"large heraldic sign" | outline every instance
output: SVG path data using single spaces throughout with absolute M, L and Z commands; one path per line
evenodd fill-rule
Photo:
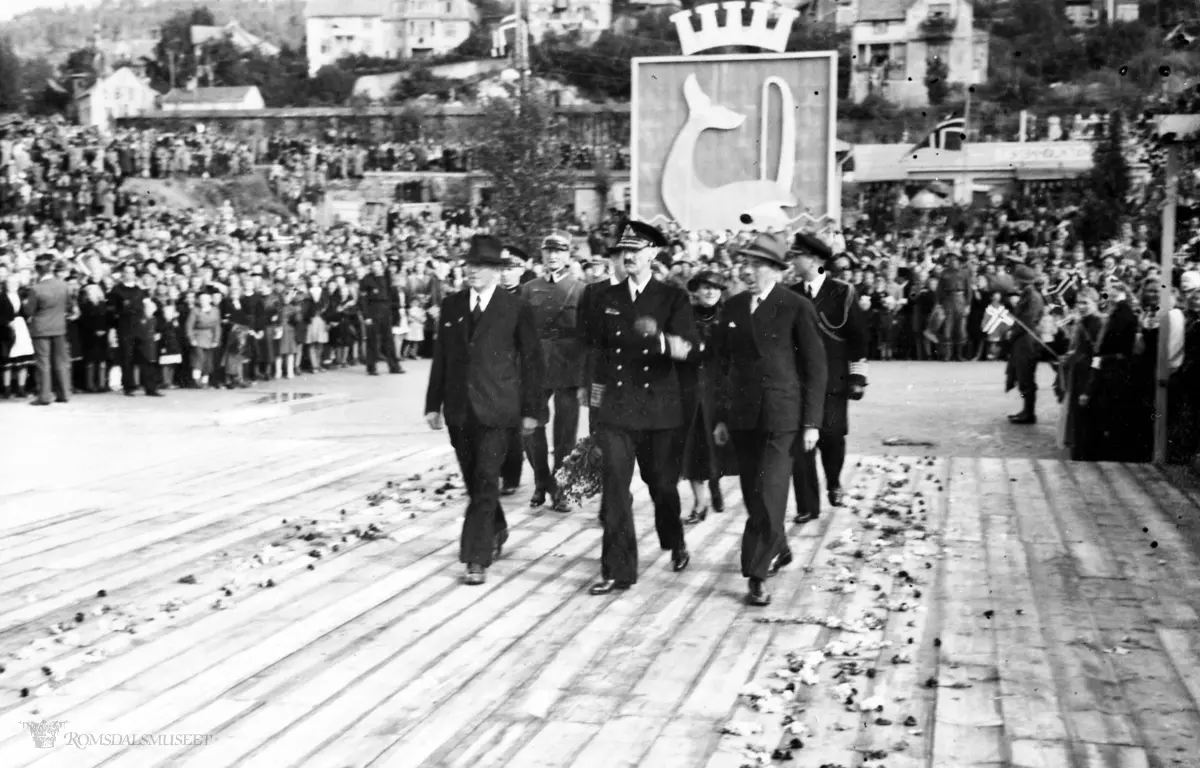
M 635 218 L 657 224 L 673 222 L 689 230 L 797 229 L 817 227 L 839 216 L 836 183 L 836 52 L 783 53 L 796 11 L 756 2 L 723 2 L 673 14 L 685 56 L 637 58 L 633 60 L 631 157 L 633 170 L 632 210 Z M 729 45 L 754 46 L 776 53 L 724 55 L 686 55 Z M 718 18 L 718 6 L 727 12 L 723 24 Z

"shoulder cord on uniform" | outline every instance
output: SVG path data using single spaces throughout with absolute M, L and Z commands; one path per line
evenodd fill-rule
M 856 297 L 855 291 L 848 290 L 846 296 L 843 318 L 839 324 L 834 324 L 830 322 L 827 316 L 824 312 L 819 312 L 820 324 L 822 328 L 830 337 L 840 341 L 844 339 L 832 332 L 840 329 L 845 326 L 848 321 L 852 303 Z

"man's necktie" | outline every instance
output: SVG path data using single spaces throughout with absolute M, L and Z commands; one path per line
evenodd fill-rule
M 476 296 L 476 302 L 471 314 L 472 326 L 473 329 L 478 326 L 483 312 L 481 304 L 481 297 Z
M 752 314 L 756 313 L 758 308 L 761 304 L 761 297 L 756 295 L 752 299 L 751 310 Z
M 809 283 L 805 283 L 805 294 L 811 301 L 814 297 L 811 284 Z
M 642 291 L 636 288 L 635 288 L 633 292 L 633 300 L 635 304 L 636 302 L 640 296 L 641 292 Z

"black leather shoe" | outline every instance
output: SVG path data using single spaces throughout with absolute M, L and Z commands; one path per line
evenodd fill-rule
M 790 550 L 786 550 L 778 555 L 772 560 L 769 570 L 769 575 L 774 576 L 783 568 L 789 565 L 793 562 L 793 556 Z
M 518 485 L 505 485 L 501 488 L 500 495 L 503 497 L 508 497 L 516 494 Z
M 1037 423 L 1036 415 L 1031 413 L 1027 414 L 1023 413 L 1021 414 L 1010 415 L 1009 422 L 1015 425 L 1031 425 Z
M 535 490 L 530 499 L 529 506 L 533 508 L 537 508 L 543 506 L 546 500 L 546 493 L 544 489 L 535 489 Z
M 694 525 L 704 521 L 707 517 L 708 508 L 707 506 L 702 509 L 693 509 L 689 517 L 684 520 L 684 525 Z
M 378 371 L 374 370 L 367 370 L 367 375 L 373 376 L 377 376 L 379 375 Z
M 556 512 L 563 513 L 567 513 L 571 511 L 571 508 L 565 499 L 556 493 L 552 494 L 552 500 L 551 509 Z
M 771 600 L 771 596 L 765 589 L 763 580 L 750 578 L 748 592 L 745 599 L 747 604 L 755 606 L 765 606 L 770 604 Z
M 160 391 L 155 391 L 146 393 L 147 396 L 154 397 L 162 397 L 166 396 Z
M 802 525 L 815 520 L 819 519 L 819 514 L 811 513 L 806 514 L 798 514 L 794 519 L 794 523 L 798 525 Z
M 405 374 L 406 372 L 403 367 L 399 367 L 388 372 L 393 375 L 400 374 Z
M 30 402 L 30 405 L 37 406 L 48 406 L 52 403 L 48 401 L 39 400 L 34 400 Z
M 844 500 L 844 491 L 840 488 L 828 489 L 828 498 L 831 505 L 835 507 L 839 507 L 843 506 Z
M 685 546 L 672 550 L 672 557 L 673 571 L 680 572 L 686 569 L 690 562 L 690 554 Z
M 466 573 L 464 577 L 464 583 L 467 585 L 481 585 L 485 583 L 486 577 L 486 571 L 481 565 L 469 564 L 466 569 Z
M 589 587 L 589 594 L 594 595 L 606 595 L 616 591 L 627 591 L 632 585 L 630 582 L 607 579 L 603 579 Z
M 493 553 L 493 560 L 497 560 L 501 558 L 503 554 L 503 549 L 504 545 L 508 539 L 508 535 L 507 531 L 503 531 L 496 534 Z
M 725 510 L 723 494 L 719 493 L 713 493 L 711 502 L 712 510 L 716 513 L 723 513 Z

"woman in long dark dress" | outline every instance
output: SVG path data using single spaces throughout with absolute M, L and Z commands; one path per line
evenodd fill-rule
M 1090 431 L 1091 425 L 1088 411 L 1080 406 L 1080 396 L 1086 392 L 1092 369 L 1092 360 L 1104 321 L 1099 311 L 1099 293 L 1089 288 L 1080 292 L 1076 299 L 1076 308 L 1079 314 L 1069 351 L 1060 364 L 1063 394 L 1063 406 L 1060 425 L 1060 447 L 1065 448 L 1072 460 L 1081 460 L 1088 445 L 1095 441 Z
M 685 524 L 694 524 L 704 520 L 710 508 L 717 513 L 725 511 L 720 485 L 721 477 L 732 473 L 728 449 L 716 446 L 713 436 L 715 405 L 715 385 L 711 360 L 712 350 L 711 341 L 720 321 L 723 303 L 722 296 L 727 284 L 722 276 L 712 271 L 703 271 L 690 280 L 687 287 L 693 293 L 693 314 L 700 342 L 696 365 L 685 370 L 682 379 L 684 411 L 688 416 L 683 449 L 683 477 L 690 482 L 695 500 L 693 509 Z
M 1127 288 L 1119 284 L 1111 284 L 1108 288 L 1109 311 L 1099 338 L 1086 391 L 1079 399 L 1080 405 L 1087 409 L 1088 432 L 1087 439 L 1079 448 L 1079 461 L 1133 461 L 1136 452 L 1134 414 L 1129 406 L 1133 395 L 1134 358 L 1141 330 L 1135 298 Z

